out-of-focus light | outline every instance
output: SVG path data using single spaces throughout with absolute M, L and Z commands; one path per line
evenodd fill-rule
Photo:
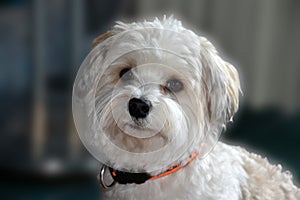
M 86 168 L 89 170 L 93 171 L 98 170 L 100 169 L 100 165 L 99 161 L 96 160 L 96 159 L 90 158 L 92 159 L 88 159 L 86 162 Z
M 51 175 L 55 175 L 61 173 L 63 170 L 63 165 L 62 163 L 59 159 L 53 158 L 46 160 L 43 166 L 43 171 L 48 174 Z

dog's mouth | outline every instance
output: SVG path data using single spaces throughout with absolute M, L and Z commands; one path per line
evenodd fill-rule
M 138 128 L 142 129 L 149 128 L 149 122 L 145 121 L 147 120 L 142 120 L 134 118 L 130 118 L 132 119 L 132 123 L 128 123 L 125 125 L 128 125 L 132 127 L 133 128 Z
M 145 153 L 155 151 L 159 149 L 164 147 L 168 142 L 168 138 L 161 132 L 155 132 L 151 129 L 143 127 L 133 124 L 125 124 L 123 129 L 117 128 L 119 130 L 114 130 L 110 135 L 110 140 L 116 145 L 120 148 L 129 152 L 136 153 Z
M 145 139 L 153 137 L 157 134 L 159 134 L 161 130 L 157 130 L 151 127 L 150 127 L 149 123 L 148 123 L 141 121 L 134 121 L 131 123 L 125 123 L 124 126 L 120 127 L 119 127 L 124 134 L 137 138 L 141 139 Z
M 148 130 L 146 131 L 151 131 L 151 128 L 148 128 L 147 125 L 146 127 L 144 123 L 140 122 L 134 122 L 134 124 L 128 124 L 130 123 L 127 124 L 130 128 L 140 130 L 138 131 Z

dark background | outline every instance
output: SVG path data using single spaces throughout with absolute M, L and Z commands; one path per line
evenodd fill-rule
M 281 163 L 285 169 L 293 172 L 296 182 L 300 181 L 300 162 L 299 158 L 300 148 L 300 96 L 298 87 L 300 83 L 300 2 L 296 0 L 255 0 L 251 1 L 235 0 L 187 0 L 183 1 L 157 0 L 91 0 L 87 1 L 79 0 L 0 0 L 0 178 L 0 199 L 99 199 L 100 192 L 95 177 L 100 164 L 88 154 L 79 141 L 72 119 L 71 102 L 72 85 L 79 66 L 91 48 L 92 40 L 109 29 L 115 20 L 130 21 L 157 16 L 161 17 L 165 14 L 173 14 L 198 33 L 208 37 L 217 47 L 225 58 L 237 67 L 241 75 L 243 93 L 241 106 L 234 123 L 229 125 L 227 132 L 222 135 L 222 139 L 231 144 L 245 146 L 250 150 L 268 157 L 272 163 Z

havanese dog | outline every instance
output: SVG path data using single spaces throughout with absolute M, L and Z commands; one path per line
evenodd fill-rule
M 90 153 L 102 163 L 99 179 L 105 199 L 149 200 L 158 199 L 218 199 L 232 200 L 241 199 L 300 199 L 300 191 L 293 183 L 290 172 L 282 172 L 282 167 L 269 164 L 267 160 L 236 146 L 231 146 L 217 141 L 227 122 L 231 121 L 239 106 L 240 83 L 237 70 L 229 63 L 222 59 L 212 44 L 206 39 L 183 27 L 181 22 L 171 17 L 162 19 L 129 24 L 118 22 L 111 30 L 94 40 L 94 46 L 80 68 L 74 84 L 73 97 L 73 115 L 80 138 Z

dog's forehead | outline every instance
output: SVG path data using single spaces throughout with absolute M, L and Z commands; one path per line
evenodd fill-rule
M 118 61 L 123 60 L 124 64 L 129 64 L 125 62 L 130 62 L 139 65 L 147 63 L 155 63 L 155 62 L 167 65 L 179 69 L 191 72 L 191 75 L 195 74 L 195 70 L 199 70 L 199 66 L 201 66 L 199 58 L 201 48 L 198 36 L 192 32 L 187 30 L 179 32 L 170 29 L 147 27 L 123 31 L 113 36 L 108 47 L 106 57 L 111 58 L 119 55 Z
M 144 50 L 135 51 L 131 52 L 120 57 L 111 64 L 118 67 L 111 68 L 112 73 L 119 73 L 120 69 L 130 67 L 134 73 L 138 76 L 143 79 L 158 80 L 164 81 L 173 78 L 184 80 L 197 80 L 199 77 L 197 71 L 199 71 L 199 67 L 194 66 L 190 63 L 184 58 L 167 51 L 162 50 L 150 49 L 142 49 Z
M 150 28 L 146 27 L 138 29 L 126 31 L 119 33 L 112 45 L 114 49 L 115 48 L 126 50 L 131 50 L 145 48 L 153 48 L 162 49 L 176 53 L 179 55 L 186 56 L 199 55 L 200 51 L 200 44 L 198 36 L 192 32 L 187 30 L 179 32 L 172 30 L 160 28 Z

